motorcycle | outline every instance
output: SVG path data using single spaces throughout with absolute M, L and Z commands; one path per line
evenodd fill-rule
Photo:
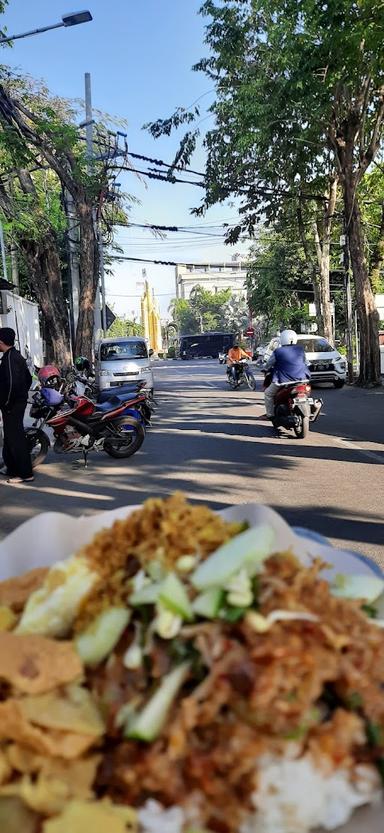
M 296 437 L 300 439 L 304 439 L 308 435 L 310 423 L 315 422 L 319 416 L 323 405 L 323 400 L 319 398 L 314 400 L 311 396 L 311 385 L 305 380 L 281 384 L 275 396 L 273 424 L 273 426 L 276 430 L 281 427 L 293 430 Z M 267 374 L 265 378 L 264 388 L 268 386 L 271 380 L 271 374 Z
M 104 451 L 112 457 L 120 459 L 129 457 L 138 451 L 144 441 L 146 425 L 150 422 L 151 409 L 148 404 L 146 395 L 140 393 L 117 396 L 113 395 L 100 404 L 84 395 L 77 396 L 70 392 L 68 384 L 62 391 L 44 387 L 33 395 L 30 416 L 35 420 L 33 426 L 25 430 L 32 461 L 32 467 L 36 467 L 45 461 L 50 445 L 50 439 L 43 429 L 45 425 L 54 430 L 54 452 L 61 453 L 82 452 L 86 468 L 89 450 Z
M 227 367 L 227 380 L 230 387 L 233 390 L 241 386 L 241 384 L 246 384 L 250 390 L 256 390 L 256 381 L 246 359 L 242 359 L 230 367 Z M 235 379 L 233 373 L 233 367 L 235 370 Z

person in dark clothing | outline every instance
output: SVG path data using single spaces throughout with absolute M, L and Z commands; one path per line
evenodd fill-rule
M 274 399 L 280 385 L 303 380 L 308 380 L 311 376 L 306 362 L 304 350 L 301 345 L 297 344 L 297 335 L 294 330 L 287 329 L 282 332 L 280 336 L 280 344 L 282 345 L 274 350 L 266 365 L 266 370 L 271 371 L 272 377 L 271 382 L 265 389 L 264 395 L 266 410 L 267 419 L 273 419 L 274 413 Z
M 0 405 L 3 421 L 3 458 L 5 469 L 4 473 L 8 475 L 7 483 L 12 485 L 33 480 L 31 459 L 24 431 L 23 420 L 27 402 L 27 398 L 32 379 L 25 360 L 14 346 L 15 332 L 12 328 L 4 327 L 0 329 L 0 352 L 4 354 L 0 366 Z

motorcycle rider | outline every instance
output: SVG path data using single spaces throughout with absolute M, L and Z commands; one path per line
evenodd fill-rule
M 249 360 L 249 356 L 245 352 L 239 345 L 239 340 L 235 338 L 234 344 L 228 352 L 227 359 L 227 365 L 228 371 L 232 376 L 235 382 L 237 381 L 236 365 L 242 358 Z
M 274 419 L 274 399 L 280 385 L 310 379 L 310 372 L 306 362 L 304 349 L 301 345 L 297 343 L 297 335 L 295 331 L 290 329 L 285 329 L 280 336 L 280 346 L 274 350 L 267 362 L 266 367 L 266 372 L 271 371 L 271 382 L 265 390 L 264 394 L 266 413 L 268 419 Z

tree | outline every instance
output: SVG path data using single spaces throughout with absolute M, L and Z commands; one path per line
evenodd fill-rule
M 12 177 L 8 177 L 8 187 L 0 183 L 0 210 L 5 220 L 5 226 L 10 242 L 15 248 L 23 265 L 26 276 L 26 287 L 29 295 L 39 303 L 43 316 L 44 334 L 47 345 L 48 358 L 52 360 L 61 368 L 69 365 L 71 358 L 69 344 L 69 336 L 67 308 L 62 285 L 62 266 L 60 258 L 60 241 L 65 229 L 65 217 L 61 207 L 59 183 L 52 175 L 38 171 L 31 174 L 24 168 L 18 168 Z M 12 167 L 4 149 L 0 158 L 0 171 L 9 173 Z M 0 140 L 5 137 L 0 133 Z
M 210 109 L 216 122 L 205 138 L 207 154 L 205 201 L 198 211 L 236 194 L 242 201 L 243 222 L 232 233 L 232 239 L 244 229 L 251 231 L 264 214 L 269 219 L 280 203 L 290 199 L 315 200 L 318 205 L 326 204 L 331 215 L 331 195 L 326 196 L 329 180 L 338 179 L 343 197 L 343 208 L 354 279 L 360 330 L 360 384 L 379 384 L 380 376 L 377 317 L 366 257 L 360 202 L 360 188 L 364 175 L 377 156 L 381 145 L 384 110 L 384 90 L 382 32 L 384 20 L 384 8 L 381 0 L 323 0 L 225 0 L 206 0 L 201 11 L 211 19 L 206 28 L 206 40 L 212 53 L 195 67 L 206 72 L 215 85 L 216 98 Z M 196 137 L 190 136 L 178 160 L 185 164 Z M 328 253 L 317 253 L 321 268 L 327 265 Z M 184 113 L 184 121 L 190 121 L 191 113 Z M 156 124 L 149 127 L 156 136 Z
M 231 297 L 231 289 L 212 292 L 196 284 L 191 291 L 189 299 L 173 299 L 169 307 L 171 313 L 174 321 L 177 325 L 180 333 L 185 335 L 214 330 L 219 330 L 226 329 L 226 322 L 225 309 Z
M 384 165 L 378 163 L 363 179 L 360 187 L 363 225 L 365 239 L 367 244 L 366 249 L 368 268 L 372 288 L 375 293 L 384 293 Z
M 223 305 L 222 316 L 224 325 L 223 329 L 232 332 L 243 332 L 247 327 L 249 323 L 249 309 L 248 304 L 245 298 L 240 296 L 233 295 Z
M 179 333 L 183 335 L 194 334 L 200 331 L 200 322 L 195 311 L 193 311 L 188 300 L 182 299 L 173 299 L 169 306 L 169 310 L 176 325 Z
M 302 323 L 309 323 L 308 304 L 312 297 L 311 287 L 303 279 L 303 256 L 297 248 L 287 250 L 286 243 L 279 235 L 272 233 L 261 242 L 255 245 L 251 251 L 251 263 L 247 272 L 247 282 L 249 302 L 252 309 L 253 315 L 264 317 L 267 331 L 275 331 L 289 327 L 300 330 Z
M 53 99 L 45 88 L 33 86 L 25 82 L 4 80 L 0 88 L 0 124 L 2 128 L 3 144 L 14 156 L 18 169 L 48 167 L 57 177 L 63 192 L 68 192 L 72 198 L 78 222 L 78 237 L 80 284 L 79 312 L 75 343 L 75 354 L 91 357 L 93 344 L 94 310 L 95 300 L 99 279 L 99 254 L 98 221 L 108 218 L 105 205 L 110 195 L 109 184 L 112 174 L 111 169 L 110 136 L 106 128 L 101 124 L 97 137 L 100 154 L 97 161 L 91 166 L 86 154 L 86 148 L 75 121 L 75 112 L 68 102 L 58 99 Z M 53 255 L 53 246 L 48 250 Z
M 121 316 L 117 316 L 107 332 L 107 338 L 117 337 L 144 336 L 143 326 L 132 319 L 128 319 L 125 315 Z

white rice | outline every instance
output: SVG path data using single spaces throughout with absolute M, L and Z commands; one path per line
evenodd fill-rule
M 381 801 L 382 795 L 379 776 L 374 767 L 369 765 L 356 765 L 352 770 L 340 769 L 331 771 L 326 766 L 322 772 L 309 754 L 297 759 L 264 757 L 258 761 L 259 774 L 257 791 L 251 797 L 256 812 L 249 815 L 241 825 L 240 833 L 307 833 L 319 827 L 327 831 L 337 829 L 348 821 L 356 807 Z M 191 811 L 177 806 L 166 809 L 156 800 L 148 800 L 138 814 L 142 833 L 185 833 L 190 827 L 199 828 L 198 820 L 191 824 Z
M 381 793 L 379 776 L 374 767 L 367 765 L 356 766 L 353 770 L 341 769 L 330 771 L 325 766 L 322 772 L 309 754 L 296 760 L 264 758 L 259 761 L 258 789 L 251 798 L 257 812 L 243 823 L 240 833 L 307 833 L 315 828 L 320 827 L 326 830 L 334 830 L 346 823 L 357 807 L 380 800 Z

